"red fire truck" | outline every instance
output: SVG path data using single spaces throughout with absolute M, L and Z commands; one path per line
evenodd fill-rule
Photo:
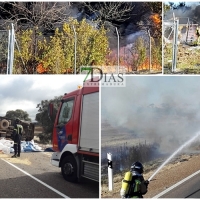
M 88 87 L 87 85 L 82 88 L 67 94 L 65 94 L 63 98 L 55 119 L 53 130 L 53 150 L 56 151 L 52 154 L 51 161 L 52 165 L 59 167 L 61 167 L 61 171 L 63 176 L 67 181 L 74 182 L 78 181 L 82 177 L 84 177 L 95 181 L 99 181 L 99 87 L 97 86 Z M 52 116 L 52 110 L 54 109 L 51 104 L 49 107 L 49 115 Z

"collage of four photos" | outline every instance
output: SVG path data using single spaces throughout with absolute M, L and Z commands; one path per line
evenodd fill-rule
M 153 198 L 200 198 L 200 82 L 200 2 L 137 1 L 117 2 L 95 2 L 60 1 L 28 2 L 17 1 L 13 2 L 0 2 L 0 149 L 0 163 L 1 167 L 0 180 L 0 198 L 61 198 L 90 199 Z

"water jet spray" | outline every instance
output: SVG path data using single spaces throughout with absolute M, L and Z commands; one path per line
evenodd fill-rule
M 160 167 L 154 172 L 148 180 L 150 182 L 152 179 L 164 166 L 176 155 L 185 147 L 191 143 L 198 137 L 200 136 L 200 130 L 196 135 L 186 142 L 173 153 Z

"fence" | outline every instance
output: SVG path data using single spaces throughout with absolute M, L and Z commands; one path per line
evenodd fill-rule
M 165 67 L 171 63 L 171 67 L 172 73 L 176 71 L 177 64 L 177 60 L 178 44 L 194 45 L 197 40 L 196 30 L 198 26 L 198 24 L 194 24 L 189 18 L 175 18 L 175 15 L 174 18 L 170 20 L 165 20 L 163 23 L 163 51 L 164 59 L 163 57 Z M 172 48 L 172 51 L 168 50 Z

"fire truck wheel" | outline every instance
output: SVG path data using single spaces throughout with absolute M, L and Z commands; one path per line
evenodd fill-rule
M 72 156 L 68 156 L 64 158 L 61 165 L 61 171 L 64 178 L 66 180 L 70 182 L 77 182 L 77 166 L 75 158 Z

